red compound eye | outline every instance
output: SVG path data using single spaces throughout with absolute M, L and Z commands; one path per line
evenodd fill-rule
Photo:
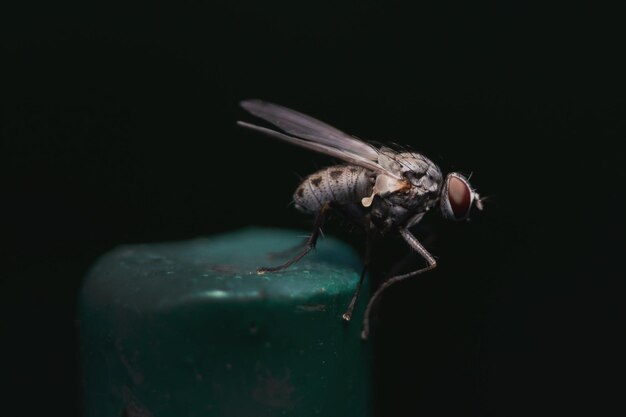
M 448 180 L 448 200 L 454 216 L 457 219 L 461 219 L 467 216 L 471 207 L 472 201 L 472 194 L 469 185 L 467 182 L 455 176 L 450 176 Z

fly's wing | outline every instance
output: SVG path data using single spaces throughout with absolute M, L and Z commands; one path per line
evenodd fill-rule
M 239 121 L 238 125 L 254 130 L 295 145 L 331 156 L 342 160 L 400 180 L 403 178 L 379 165 L 379 152 L 376 148 L 345 133 L 325 123 L 311 117 L 287 108 L 258 100 L 246 100 L 241 102 L 241 106 L 252 114 L 274 125 L 284 131 L 285 133 L 248 123 Z
M 372 146 L 325 123 L 314 118 L 282 106 L 259 100 L 245 100 L 241 102 L 241 106 L 252 114 L 274 125 L 286 133 L 303 139 L 323 144 L 357 154 L 364 158 L 376 161 L 378 158 L 378 151 Z
M 238 120 L 238 125 L 254 130 L 258 131 L 267 135 L 301 147 L 325 154 L 342 160 L 351 164 L 357 165 L 374 171 L 381 174 L 392 175 L 376 162 L 375 162 L 352 153 L 320 143 L 315 142 L 298 138 L 267 128 L 244 122 Z

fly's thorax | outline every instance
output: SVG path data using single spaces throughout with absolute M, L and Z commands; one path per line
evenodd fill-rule
M 402 164 L 401 174 L 411 186 L 385 196 L 393 205 L 398 205 L 403 207 L 414 213 L 428 211 L 437 204 L 442 186 L 442 174 L 439 168 L 427 158 L 415 153 L 405 153 L 399 154 L 398 159 Z
M 306 177 L 295 191 L 293 198 L 296 208 L 301 211 L 308 213 L 314 213 L 321 209 L 326 203 L 345 204 L 358 202 L 364 197 L 370 194 L 375 180 L 375 176 L 373 172 L 364 168 L 353 165 L 339 165 L 322 169 Z
M 404 226 L 413 219 L 429 211 L 437 205 L 442 185 L 442 174 L 439 168 L 427 158 L 420 154 L 407 152 L 401 153 L 394 153 L 390 149 L 385 149 L 379 162 L 392 173 L 403 178 L 405 186 L 395 186 L 393 181 L 389 184 L 381 182 L 380 188 L 378 177 L 374 191 L 379 187 L 382 192 L 375 193 L 376 197 L 372 199 L 370 218 L 375 227 L 384 232 L 395 228 Z M 381 185 L 387 185 L 386 189 Z
M 395 203 L 393 198 L 387 198 L 376 196 L 374 199 L 370 208 L 369 218 L 375 228 L 384 233 L 394 229 L 405 223 L 408 218 L 411 217 L 411 211 L 401 205 Z
M 422 154 L 414 152 L 398 152 L 386 147 L 380 149 L 378 161 L 380 165 L 392 173 L 401 176 L 409 178 L 413 177 L 418 179 L 424 176 L 435 182 L 441 182 L 442 174 L 438 167 L 432 161 Z
M 394 193 L 397 200 L 396 203 L 406 206 L 421 205 L 421 200 L 425 199 L 430 200 L 439 194 L 442 184 L 443 177 L 440 169 L 429 159 L 423 155 L 415 152 L 396 152 L 389 148 L 382 148 L 379 159 L 379 163 L 391 172 L 400 177 L 404 178 L 412 185 L 401 194 Z M 407 200 L 403 203 L 401 200 Z
M 416 187 L 426 193 L 429 192 L 438 192 L 441 187 L 443 177 L 441 171 L 431 160 L 420 154 L 414 153 L 400 153 L 398 158 L 402 163 L 402 175 L 406 178 Z

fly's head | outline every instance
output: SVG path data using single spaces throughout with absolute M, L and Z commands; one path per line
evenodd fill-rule
M 441 191 L 440 200 L 440 207 L 444 218 L 451 219 L 457 221 L 467 219 L 473 206 L 482 211 L 483 206 L 479 195 L 471 186 L 466 178 L 458 173 L 454 172 L 447 175 Z

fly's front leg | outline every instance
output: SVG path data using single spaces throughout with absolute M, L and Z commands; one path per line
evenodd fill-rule
M 400 234 L 408 244 L 424 258 L 428 265 L 426 267 L 404 274 L 394 276 L 388 279 L 384 282 L 381 285 L 370 299 L 366 309 L 363 321 L 363 329 L 361 333 L 361 337 L 363 340 L 367 340 L 369 336 L 369 318 L 373 307 L 385 289 L 398 282 L 430 270 L 436 267 L 436 260 L 410 232 L 407 228 L 403 228 L 399 230 Z
M 275 267 L 260 267 L 256 272 L 261 275 L 267 272 L 276 272 L 287 268 L 298 261 L 315 248 L 319 236 L 321 232 L 321 228 L 324 222 L 326 214 L 330 206 L 327 202 L 318 212 L 315 219 L 313 231 L 307 240 L 302 250 L 292 258 L 280 265 Z

